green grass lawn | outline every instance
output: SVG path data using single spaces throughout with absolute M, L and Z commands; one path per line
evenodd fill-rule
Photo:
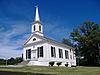
M 7 71 L 20 72 L 26 72 L 37 73 L 50 74 L 63 75 L 100 75 L 100 67 L 75 67 L 77 68 L 73 67 L 70 68 L 66 67 L 46 67 L 34 66 L 30 66 L 32 67 L 28 67 L 14 68 L 0 68 L 0 71 Z

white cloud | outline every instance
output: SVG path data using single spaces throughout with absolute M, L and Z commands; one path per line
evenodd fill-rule
M 25 32 L 28 32 L 29 28 L 24 25 L 12 25 L 12 27 L 4 31 L 1 31 L 5 29 L 3 28 L 4 27 L 0 28 L 1 32 L 0 30 L 0 57 L 7 58 L 19 56 L 21 56 L 22 52 L 22 50 L 15 50 L 23 46 L 24 42 L 29 35 L 29 34 Z M 21 36 L 20 37 L 20 38 L 17 37 Z

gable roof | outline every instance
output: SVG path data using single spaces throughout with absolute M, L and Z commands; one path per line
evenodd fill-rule
M 60 46 L 71 49 L 75 49 L 72 47 L 62 43 L 49 38 L 45 37 L 46 36 L 41 36 L 33 33 L 32 35 L 31 33 L 31 35 L 26 42 L 25 41 L 24 47 L 31 46 L 34 44 L 34 45 L 44 43 L 46 42 L 59 45 Z M 40 41 L 28 44 L 26 43 L 34 36 L 35 36 L 41 39 L 43 40 L 41 41 Z
M 36 36 L 38 38 L 43 39 L 43 36 L 40 36 L 34 33 L 32 33 L 29 38 L 25 41 L 24 45 L 28 44 L 26 43 L 29 42 L 30 39 L 34 36 Z
M 71 49 L 69 48 L 74 49 L 73 47 L 72 47 L 62 43 L 49 38 L 45 37 L 45 38 L 49 44 L 50 43 L 56 44 L 62 46 L 66 48 L 68 48 Z

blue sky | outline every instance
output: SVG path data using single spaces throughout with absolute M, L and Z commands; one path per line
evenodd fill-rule
M 44 27 L 44 32 L 45 36 L 46 36 L 53 39 L 58 41 L 62 41 L 63 38 L 70 38 L 69 35 L 69 33 L 73 31 L 74 28 L 76 28 L 85 21 L 92 21 L 96 23 L 100 24 L 100 0 L 0 0 L 0 57 L 7 58 L 19 56 L 21 56 L 22 51 L 21 47 L 22 49 L 23 44 L 25 41 L 29 36 L 31 32 L 31 25 L 34 20 L 35 10 L 35 5 L 38 4 L 39 8 L 41 21 Z

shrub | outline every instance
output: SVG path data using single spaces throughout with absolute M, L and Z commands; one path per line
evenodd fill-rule
M 55 62 L 53 61 L 52 61 L 48 63 L 50 64 L 48 65 L 53 66 Z
M 64 65 L 67 67 L 68 67 L 68 62 Z
M 59 66 L 63 63 L 61 62 L 60 62 L 55 63 Z

